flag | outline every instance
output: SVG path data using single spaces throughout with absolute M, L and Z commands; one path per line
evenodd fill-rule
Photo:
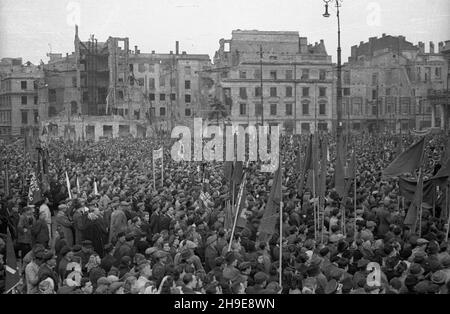
M 392 177 L 396 177 L 402 174 L 407 173 L 413 173 L 418 168 L 419 168 L 422 162 L 424 149 L 425 137 L 422 137 L 419 141 L 414 144 L 402 153 L 382 172 L 383 176 Z
M 345 178 L 344 167 L 345 159 L 344 148 L 342 138 L 338 137 L 336 145 L 336 154 L 335 177 L 335 189 L 341 198 L 345 195 Z
M 94 180 L 94 195 L 99 195 L 98 191 L 97 182 L 98 181 Z
M 299 183 L 298 188 L 300 195 L 303 194 L 303 190 L 305 178 L 307 175 L 309 179 L 308 172 L 311 168 L 312 170 L 312 135 L 310 135 L 309 141 L 306 149 L 303 166 L 300 173 L 299 178 Z M 298 156 L 298 159 L 300 159 L 300 156 Z
M 230 200 L 227 200 L 225 206 L 225 214 L 224 225 L 224 229 L 229 230 L 231 230 L 233 226 L 234 220 L 233 212 Z
M 322 139 L 321 144 L 321 151 L 320 166 L 318 190 L 318 195 L 323 199 L 324 199 L 326 191 L 326 185 L 327 165 L 327 161 L 326 156 L 328 148 L 328 141 L 325 135 Z
M 32 171 L 31 176 L 29 189 L 28 196 L 28 203 L 33 205 L 43 200 L 42 194 L 40 189 L 38 180 L 34 171 Z
M 399 185 L 399 194 L 407 199 L 405 200 L 413 201 L 414 199 L 417 188 L 417 180 L 410 179 L 400 176 L 398 181 Z M 427 203 L 432 204 L 436 196 L 435 194 L 436 184 L 431 178 L 430 180 L 424 180 L 422 189 L 423 201 Z
M 20 281 L 20 275 L 17 263 L 14 247 L 9 228 L 7 228 L 7 232 L 6 255 L 6 260 L 5 271 L 6 275 L 5 282 L 5 291 L 10 292 Z
M 233 172 L 233 181 L 234 185 L 238 186 L 241 184 L 243 175 L 243 162 L 241 161 L 237 161 L 236 163 L 235 161 Z
M 414 199 L 411 204 L 406 215 L 404 223 L 405 225 L 409 225 L 411 228 L 412 233 L 415 233 L 416 224 L 418 216 L 418 210 L 420 207 L 422 203 L 423 199 L 423 175 L 421 170 L 420 169 L 417 187 L 414 197 Z
M 65 174 L 66 178 L 66 184 L 68 192 L 69 199 L 72 199 L 71 188 L 70 181 L 66 170 Z
M 10 192 L 9 183 L 9 166 L 8 166 L 5 161 L 4 166 L 5 171 L 4 184 L 4 192 L 6 196 L 9 196 Z
M 351 160 L 349 166 L 347 167 L 347 171 L 345 179 L 345 196 L 348 196 L 350 191 L 351 186 L 353 182 L 353 180 L 356 176 L 356 157 L 355 150 L 353 150 Z
M 225 178 L 226 178 L 228 182 L 230 182 L 232 181 L 233 169 L 233 162 L 231 161 L 225 161 L 224 163 L 223 174 Z
M 275 226 L 278 218 L 280 202 L 281 202 L 281 190 L 282 186 L 281 177 L 281 167 L 279 167 L 275 173 L 270 193 L 269 198 L 265 206 L 263 217 L 259 226 L 259 239 L 261 242 L 265 242 L 269 240 L 275 230 Z

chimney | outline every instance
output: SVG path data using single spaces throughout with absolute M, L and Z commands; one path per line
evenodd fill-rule
M 386 33 L 384 33 L 383 32 L 382 37 L 386 37 Z
M 179 41 L 176 41 L 176 55 L 180 54 L 179 53 Z
M 137 45 L 133 46 L 135 47 L 134 52 L 136 54 L 138 54 L 138 46 Z
M 182 51 L 182 55 L 186 55 L 186 51 Z
M 430 50 L 430 54 L 434 54 L 435 52 L 435 47 L 433 42 L 431 40 L 429 44 Z
M 152 50 L 151 54 L 155 54 L 155 50 Z
M 425 44 L 423 42 L 419 42 L 418 45 L 419 49 L 419 53 L 424 54 L 425 52 Z
M 443 49 L 444 45 L 444 42 L 439 42 L 438 45 L 438 52 L 441 53 Z
M 305 37 L 301 37 L 299 38 L 300 52 L 302 54 L 307 53 L 307 48 L 308 50 L 307 43 L 307 38 Z
M 170 51 L 170 55 L 173 55 L 173 51 Z

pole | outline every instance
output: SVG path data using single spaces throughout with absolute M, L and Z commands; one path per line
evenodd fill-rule
M 155 162 L 154 157 L 152 161 L 152 166 L 153 178 L 154 190 L 156 190 L 156 184 L 155 169 Z
M 162 162 L 161 163 L 161 183 L 163 187 L 164 185 L 164 179 L 163 181 L 164 175 L 164 151 L 162 147 L 161 149 L 162 153 L 160 154 L 162 155 L 161 158 Z
M 236 212 L 235 215 L 232 231 L 228 248 L 227 252 L 231 251 L 231 247 L 234 235 L 238 217 L 239 215 L 239 209 L 241 201 L 245 183 L 247 175 L 247 173 L 246 171 L 242 180 L 239 192 L 237 203 L 235 207 Z
M 448 241 L 450 225 L 450 215 L 449 198 L 449 185 L 448 183 L 446 190 L 446 209 L 448 218 L 447 223 L 447 227 L 445 241 L 446 242 Z
M 336 134 L 338 138 L 341 134 L 342 108 L 342 76 L 341 53 L 341 40 L 340 21 L 339 0 L 336 0 L 337 13 L 338 29 L 338 39 L 337 58 L 338 58 L 337 71 L 337 125 Z
M 281 178 L 280 191 L 280 228 L 279 253 L 279 284 L 281 288 L 282 286 L 282 251 L 283 233 L 282 227 L 283 223 L 283 218 L 282 199 L 283 199 L 282 192 L 282 181 L 283 183 L 282 171 L 280 174 Z M 281 159 L 280 162 L 281 164 Z
M 357 191 L 356 178 L 356 165 L 354 165 L 355 169 L 354 178 L 354 241 L 356 241 L 357 233 L 357 223 L 356 225 L 357 217 L 357 199 L 356 195 Z M 355 160 L 356 162 L 356 159 Z
M 314 230 L 315 240 L 317 240 L 317 228 L 318 224 L 317 217 L 318 219 L 316 212 L 317 208 L 316 207 L 316 202 L 314 202 L 313 205 L 314 223 Z M 314 200 L 316 198 L 315 183 L 315 170 L 313 166 L 312 172 L 313 171 L 312 175 L 313 179 L 313 196 Z
M 260 70 L 261 74 L 260 81 L 260 86 L 261 92 L 260 90 L 261 96 L 261 115 L 262 125 L 264 125 L 264 113 L 263 96 L 263 62 L 262 64 L 263 54 L 262 45 L 260 45 Z

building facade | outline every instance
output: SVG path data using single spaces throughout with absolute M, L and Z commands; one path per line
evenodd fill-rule
M 307 38 L 299 36 L 299 32 L 257 31 L 234 30 L 230 40 L 220 39 L 220 47 L 214 58 L 215 79 L 221 100 L 229 111 L 231 120 L 246 125 L 263 124 L 267 125 L 280 124 L 284 132 L 291 134 L 301 134 L 323 130 L 332 130 L 334 112 L 333 69 L 331 58 L 327 53 L 323 40 L 313 45 L 307 43 Z
M 19 136 L 24 133 L 27 128 L 33 127 L 38 127 L 41 119 L 45 119 L 46 115 L 42 102 L 39 98 L 39 90 L 43 74 L 41 66 L 36 66 L 28 62 L 24 65 L 21 58 L 5 58 L 0 61 L 0 137 Z
M 371 37 L 367 43 L 361 42 L 359 46 L 353 46 L 349 60 L 343 67 L 343 124 L 350 126 L 347 130 L 376 132 L 397 132 L 410 130 L 428 128 L 432 126 L 432 107 L 428 99 L 428 94 L 433 90 L 442 90 L 447 83 L 448 64 L 441 52 L 434 50 L 434 44 L 430 42 L 430 50 L 425 53 L 425 45 L 421 43 L 414 45 L 401 36 L 396 37 L 384 34 L 381 38 Z

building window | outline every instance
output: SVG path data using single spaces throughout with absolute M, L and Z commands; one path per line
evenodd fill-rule
M 257 79 L 261 79 L 261 71 L 260 69 L 256 69 L 254 72 L 254 78 Z
M 155 89 L 155 78 L 149 78 L 149 89 Z
M 191 109 L 190 108 L 186 108 L 185 111 L 185 116 L 191 116 Z
M 309 103 L 305 102 L 306 103 L 302 103 L 302 114 L 305 115 L 309 115 Z
M 328 124 L 325 122 L 319 122 L 317 126 L 318 126 L 318 130 L 320 131 L 324 131 L 324 132 L 328 131 Z
M 435 70 L 435 74 L 436 78 L 441 78 L 441 69 L 440 67 L 436 67 Z
M 309 97 L 309 87 L 303 87 L 302 90 L 302 96 L 305 97 Z
M 191 66 L 186 66 L 184 67 L 185 73 L 185 75 L 191 75 Z
M 49 89 L 48 92 L 48 98 L 49 102 L 56 102 L 56 90 L 54 89 Z
M 247 72 L 245 71 L 239 71 L 239 78 L 242 79 L 246 79 L 247 77 Z
M 191 103 L 191 95 L 187 94 L 185 96 L 185 103 Z
M 160 87 L 165 87 L 165 77 L 160 77 L 159 79 Z
M 324 70 L 320 70 L 319 73 L 319 80 L 323 81 L 326 80 L 326 71 Z
M 374 85 L 378 85 L 378 75 L 377 73 L 373 73 L 372 76 L 372 86 Z
M 291 70 L 286 70 L 286 79 L 288 80 L 292 80 L 293 78 L 293 71 Z
M 165 97 L 166 95 L 162 93 L 161 92 L 159 99 L 160 97 L 160 101 L 165 101 Z
M 302 73 L 301 78 L 303 80 L 305 80 L 309 79 L 309 69 L 302 69 Z
M 270 87 L 270 97 L 277 97 L 277 88 L 275 87 Z
M 373 100 L 377 98 L 377 90 L 373 89 L 375 90 L 372 90 L 372 98 Z
M 150 101 L 154 101 L 155 99 L 155 94 L 154 93 L 150 93 L 149 95 L 149 99 Z
M 21 120 L 22 124 L 28 124 L 28 111 L 24 110 L 22 110 L 21 113 Z
M 270 79 L 275 80 L 277 79 L 277 71 L 270 71 Z
M 319 97 L 326 97 L 326 87 L 319 87 Z
M 310 124 L 308 123 L 301 123 L 301 127 L 302 133 L 309 133 L 310 131 Z
M 154 64 L 149 64 L 149 73 L 154 73 Z
M 138 66 L 138 72 L 141 73 L 145 72 L 145 64 L 143 63 L 139 63 Z
M 186 90 L 190 90 L 191 88 L 191 81 L 190 80 L 186 80 L 185 83 L 185 88 Z
M 38 96 L 34 96 L 34 104 L 37 105 L 38 105 Z
M 262 108 L 262 107 L 261 103 L 255 103 L 255 116 L 261 116 L 263 111 Z
M 292 116 L 292 107 L 293 107 L 292 103 L 287 103 L 286 106 L 286 116 Z
M 292 97 L 292 87 L 290 86 L 286 86 L 286 97 Z
M 171 93 L 171 96 L 170 97 L 172 101 L 175 101 L 176 99 L 176 94 L 175 93 Z
M 34 110 L 33 113 L 34 111 L 34 122 L 36 125 L 39 121 L 39 115 L 38 110 Z
M 320 103 L 319 106 L 319 115 L 326 115 L 326 103 Z
M 241 99 L 247 99 L 247 95 L 246 88 L 244 87 L 240 87 L 239 90 L 239 95 Z
M 166 108 L 164 107 L 160 107 L 159 113 L 161 113 L 158 115 L 162 116 L 165 116 L 166 114 Z
M 261 95 L 261 87 L 255 87 L 255 94 L 254 92 L 255 97 L 260 97 Z
M 27 101 L 28 97 L 26 96 L 21 96 L 21 104 L 23 105 L 27 105 Z
M 343 91 L 343 95 L 346 96 L 350 96 L 350 88 L 344 88 Z
M 72 86 L 73 88 L 77 88 L 77 78 L 78 77 L 74 76 L 72 78 Z
M 27 88 L 27 81 L 21 81 L 21 88 L 22 90 L 26 90 Z
M 270 104 L 270 115 L 274 116 L 277 115 L 277 104 Z
M 246 112 L 247 107 L 246 109 L 246 104 L 244 103 L 240 103 L 240 108 L 239 106 L 240 110 L 239 111 L 240 115 L 246 115 L 247 111 Z

